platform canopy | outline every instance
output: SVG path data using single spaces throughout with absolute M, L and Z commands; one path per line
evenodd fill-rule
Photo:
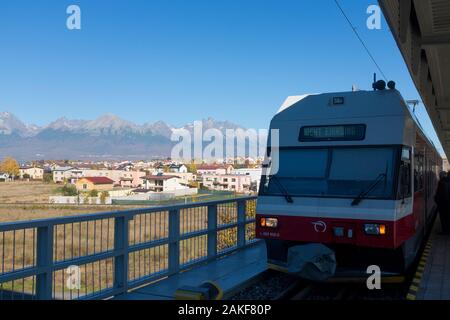
M 380 6 L 387 20 L 393 35 L 402 54 L 430 117 L 447 156 L 450 160 L 450 0 L 379 0 Z

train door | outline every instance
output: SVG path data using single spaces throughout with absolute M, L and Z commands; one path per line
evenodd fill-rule
M 425 187 L 425 224 L 427 222 L 434 205 L 434 193 L 435 191 L 433 185 L 433 166 L 432 151 L 427 147 L 425 151 L 425 167 L 424 171 Z
M 424 225 L 426 225 L 428 210 L 429 212 L 430 197 L 431 189 L 430 191 L 429 174 L 429 168 L 430 162 L 429 155 L 429 151 L 428 147 L 425 147 L 424 154 L 424 160 L 423 158 L 424 164 L 423 172 L 424 190 Z
M 413 211 L 415 223 L 415 228 L 417 231 L 420 227 L 424 228 L 426 219 L 426 201 L 427 197 L 425 185 L 425 148 L 419 141 L 414 150 L 414 198 Z

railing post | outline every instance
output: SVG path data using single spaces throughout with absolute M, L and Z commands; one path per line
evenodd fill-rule
M 36 295 L 38 300 L 51 300 L 52 298 L 53 262 L 53 225 L 49 225 L 37 228 L 36 255 L 36 261 L 37 267 L 44 271 L 36 276 Z
M 237 247 L 240 248 L 245 246 L 246 242 L 246 223 L 245 225 L 246 217 L 246 200 L 238 200 L 237 203 Z
M 216 257 L 217 253 L 217 204 L 213 204 L 215 205 L 210 205 L 206 208 L 208 208 L 208 218 L 207 223 L 208 227 L 207 242 L 207 255 L 208 259 L 212 259 Z
M 176 209 L 169 211 L 169 253 L 168 268 L 169 274 L 175 274 L 179 272 L 180 268 L 180 211 Z
M 114 227 L 114 251 L 120 254 L 115 257 L 114 270 L 114 289 L 119 289 L 121 294 L 127 293 L 128 287 L 128 281 L 129 259 L 128 255 L 129 239 L 129 217 L 124 216 L 120 216 L 115 218 Z

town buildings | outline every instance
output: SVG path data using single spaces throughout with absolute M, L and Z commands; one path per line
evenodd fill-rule
M 135 162 L 127 161 L 112 163 L 105 162 L 99 163 L 65 162 L 63 166 L 59 163 L 50 166 L 54 183 L 67 183 L 76 184 L 78 189 L 87 190 L 95 187 L 83 179 L 81 184 L 77 182 L 83 178 L 96 177 L 102 177 L 110 179 L 115 190 L 122 189 L 129 189 L 141 192 L 174 192 L 191 188 L 195 189 L 200 188 L 221 191 L 230 191 L 238 193 L 254 193 L 258 190 L 261 173 L 261 167 L 251 167 L 235 168 L 230 164 L 200 164 L 189 166 L 168 160 L 157 160 L 153 161 L 139 161 Z
M 125 187 L 129 187 L 133 188 L 141 186 L 142 182 L 142 178 L 147 174 L 141 171 L 110 170 L 104 169 L 100 170 L 94 169 L 81 169 L 70 167 L 56 167 L 53 171 L 53 181 L 56 183 L 63 183 L 65 182 L 75 184 L 80 178 L 85 177 L 106 177 L 112 180 L 115 186 Z

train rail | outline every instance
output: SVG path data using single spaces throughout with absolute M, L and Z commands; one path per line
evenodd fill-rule
M 428 232 L 417 257 L 416 261 L 410 271 L 402 277 L 398 277 L 398 282 L 393 281 L 382 282 L 381 289 L 369 290 L 365 282 L 335 282 L 331 281 L 323 283 L 316 283 L 303 280 L 295 276 L 284 273 L 280 271 L 268 270 L 258 278 L 258 281 L 250 284 L 246 287 L 242 289 L 229 298 L 231 300 L 295 300 L 318 301 L 337 300 L 341 301 L 352 300 L 405 300 L 409 297 L 412 284 L 416 281 L 417 271 L 421 266 L 423 253 L 427 246 L 428 239 L 430 235 Z
M 259 281 L 248 286 L 242 288 L 231 296 L 228 300 L 278 300 L 287 299 L 292 294 L 300 289 L 301 285 L 301 280 L 294 276 L 274 270 L 268 270 L 263 273 L 259 279 Z
M 406 281 L 398 284 L 382 284 L 381 290 L 369 290 L 365 283 L 315 283 L 303 280 L 297 277 L 276 271 L 268 271 L 262 279 L 257 283 L 243 289 L 231 297 L 230 300 L 319 300 L 317 301 L 326 300 L 404 300 L 409 287 L 409 282 Z

